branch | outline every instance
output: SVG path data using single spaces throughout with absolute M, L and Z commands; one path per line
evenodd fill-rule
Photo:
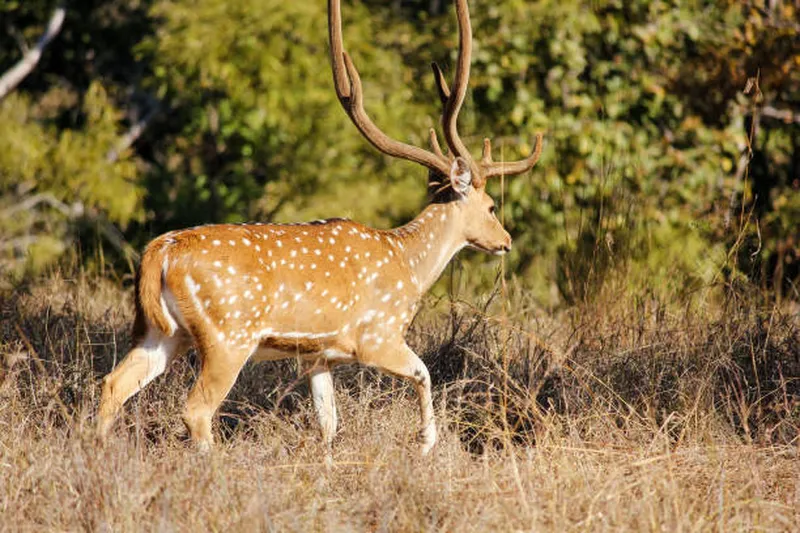
M 30 210 L 41 204 L 45 204 L 56 210 L 67 219 L 73 222 L 81 218 L 87 221 L 94 223 L 99 231 L 113 247 L 120 251 L 129 263 L 138 261 L 139 255 L 133 247 L 129 244 L 116 226 L 95 209 L 86 209 L 81 202 L 76 202 L 70 206 L 62 202 L 49 193 L 40 193 L 27 198 L 10 207 L 0 211 L 0 219 L 12 217 L 18 213 Z M 0 239 L 0 248 L 12 246 L 16 249 L 26 247 L 35 242 L 39 238 L 34 235 L 7 240 Z
M 738 191 L 737 185 L 741 181 L 746 181 L 750 169 L 749 165 L 753 155 L 753 144 L 757 136 L 758 131 L 761 125 L 761 120 L 763 116 L 763 108 L 760 109 L 755 105 L 752 111 L 752 120 L 750 125 L 750 129 L 744 143 L 739 146 L 740 154 L 734 177 L 734 186 L 731 191 L 728 208 L 725 213 L 724 218 L 724 228 L 729 228 L 735 214 L 735 209 L 738 207 L 736 202 Z M 755 88 L 757 96 L 761 94 L 758 84 L 758 77 L 748 79 L 748 84 L 744 91 L 746 95 L 754 85 Z M 753 86 L 750 85 L 752 80 Z
M 128 131 L 118 140 L 117 145 L 106 154 L 106 160 L 111 163 L 117 162 L 120 154 L 132 146 L 144 132 L 150 123 L 160 110 L 160 106 L 155 103 L 144 117 L 132 125 Z
M 40 60 L 44 50 L 49 43 L 57 36 L 61 29 L 65 17 L 66 9 L 60 6 L 53 13 L 50 19 L 46 30 L 33 49 L 29 50 L 17 64 L 0 77 L 0 100 L 4 99 L 22 80 L 32 72 Z
M 56 198 L 50 193 L 40 193 L 27 198 L 19 202 L 15 205 L 4 210 L 0 211 L 0 218 L 9 218 L 22 211 L 28 211 L 40 204 L 44 203 L 55 209 L 65 216 L 71 218 L 81 215 L 83 212 L 83 205 L 78 203 L 69 206 Z
M 16 40 L 19 47 L 23 55 L 27 53 L 30 49 L 27 42 L 25 41 L 24 37 L 15 27 L 11 26 L 7 30 L 10 35 Z
M 800 123 L 800 112 L 795 112 L 788 109 L 778 109 L 772 106 L 765 106 L 761 108 L 761 113 L 763 116 L 780 120 L 786 123 Z
M 19 237 L 5 240 L 0 240 L 0 249 L 12 249 L 16 252 L 23 252 L 33 244 L 38 241 L 40 237 L 33 235 Z
M 128 262 L 132 270 L 135 263 L 139 262 L 140 257 L 137 251 L 127 242 L 119 229 L 113 223 L 108 220 L 101 214 L 93 210 L 88 213 L 86 219 L 97 224 L 97 228 L 110 244 L 119 251 Z

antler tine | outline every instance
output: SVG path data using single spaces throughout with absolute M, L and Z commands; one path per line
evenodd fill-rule
M 446 156 L 443 153 L 440 146 L 435 128 L 430 128 L 429 132 L 430 140 L 431 147 L 434 153 L 439 157 L 446 160 Z
M 443 106 L 447 106 L 448 101 L 451 95 L 450 90 L 448 86 L 443 73 L 438 64 L 432 61 L 431 66 L 433 71 L 438 93 Z
M 341 18 L 340 0 L 329 0 L 328 5 L 328 14 L 329 40 L 331 59 L 336 95 L 349 115 L 349 104 L 345 101 L 350 98 L 350 82 L 348 78 L 344 62 L 344 55 Z
M 484 165 L 491 164 L 492 162 L 492 155 L 491 140 L 488 138 L 484 138 L 483 150 L 482 155 L 481 163 Z
M 379 150 L 387 155 L 413 161 L 445 175 L 449 174 L 449 165 L 447 159 L 423 149 L 392 139 L 377 127 L 365 111 L 363 104 L 363 92 L 359 74 L 348 54 L 344 50 L 341 27 L 340 0 L 329 0 L 328 5 L 331 60 L 337 96 L 351 120 L 365 138 Z
M 484 179 L 504 175 L 508 176 L 523 173 L 531 169 L 537 162 L 541 154 L 543 142 L 543 133 L 537 133 L 535 146 L 530 155 L 524 160 L 512 162 L 491 162 L 491 145 L 486 140 L 484 146 L 484 157 L 481 166 Z M 486 158 L 487 153 L 486 151 L 487 145 L 489 150 L 489 159 Z
M 449 96 L 445 105 L 442 120 L 443 128 L 446 141 L 454 155 L 463 157 L 473 164 L 468 150 L 460 138 L 457 129 L 457 119 L 465 97 L 469 79 L 472 48 L 472 31 L 467 0 L 455 0 L 459 31 L 459 50 L 452 92 Z M 439 70 L 436 76 L 438 87 L 441 95 L 446 86 Z

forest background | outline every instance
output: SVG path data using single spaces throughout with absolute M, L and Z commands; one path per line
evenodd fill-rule
M 795 2 L 701 2 L 500 0 L 471 3 L 475 42 L 471 86 L 459 126 L 474 151 L 484 136 L 495 137 L 496 159 L 527 156 L 536 131 L 545 132 L 544 154 L 532 173 L 504 182 L 503 217 L 516 242 L 506 269 L 546 307 L 590 299 L 611 269 L 680 295 L 710 284 L 754 284 L 778 299 L 797 299 L 800 270 L 800 13 Z M 212 222 L 291 221 L 342 215 L 384 228 L 410 219 L 425 201 L 425 170 L 378 154 L 349 123 L 333 92 L 327 48 L 326 9 L 323 0 L 203 0 L 70 1 L 61 28 L 29 75 L 0 101 L 0 268 L 6 287 L 76 257 L 88 268 L 129 274 L 138 249 L 164 230 Z M 345 42 L 364 78 L 367 110 L 391 136 L 422 146 L 440 111 L 429 63 L 434 60 L 452 75 L 458 38 L 451 6 L 445 0 L 366 0 L 344 4 Z M 59 6 L 51 0 L 4 0 L 0 5 L 0 72 L 6 72 L 32 49 Z M 496 267 L 476 260 L 470 279 L 491 282 Z

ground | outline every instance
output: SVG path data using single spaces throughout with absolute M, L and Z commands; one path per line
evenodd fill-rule
M 430 456 L 420 457 L 415 437 L 418 414 L 412 387 L 367 369 L 341 368 L 335 374 L 341 424 L 328 465 L 304 379 L 294 361 L 248 365 L 214 424 L 219 446 L 206 456 L 195 451 L 187 440 L 179 415 L 198 363 L 190 353 L 127 405 L 106 446 L 97 443 L 93 429 L 100 379 L 127 350 L 132 305 L 126 284 L 81 275 L 70 278 L 62 275 L 34 282 L 0 298 L 2 371 L 0 383 L 0 531 L 78 530 L 119 531 L 165 530 L 464 531 L 706 531 L 800 531 L 800 329 L 796 311 L 755 299 L 681 306 L 619 295 L 565 310 L 539 311 L 511 287 L 504 295 L 507 306 L 427 302 L 408 339 L 430 367 L 441 439 Z

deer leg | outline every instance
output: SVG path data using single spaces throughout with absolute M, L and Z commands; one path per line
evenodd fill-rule
M 421 453 L 426 456 L 435 444 L 437 437 L 432 400 L 430 376 L 427 368 L 420 358 L 404 343 L 396 349 L 383 349 L 380 353 L 364 359 L 365 363 L 376 366 L 394 375 L 412 382 L 416 389 L 419 401 L 421 420 L 421 429 L 419 435 L 422 446 Z
M 184 412 L 183 419 L 189 431 L 199 450 L 206 451 L 213 445 L 212 426 L 212 418 L 218 408 L 229 392 L 247 360 L 254 349 L 232 348 L 224 346 L 211 346 L 201 350 L 202 367 L 196 382 L 189 394 Z
M 150 328 L 144 337 L 126 356 L 103 380 L 101 398 L 98 413 L 97 431 L 100 438 L 105 439 L 119 411 L 127 400 L 142 389 L 150 382 L 165 371 L 168 364 L 181 347 L 183 340 L 177 336 L 169 337 L 156 328 Z
M 310 371 L 309 377 L 312 399 L 319 423 L 323 440 L 330 450 L 334 436 L 336 432 L 338 423 L 333 382 L 329 366 L 323 362 L 317 362 Z

